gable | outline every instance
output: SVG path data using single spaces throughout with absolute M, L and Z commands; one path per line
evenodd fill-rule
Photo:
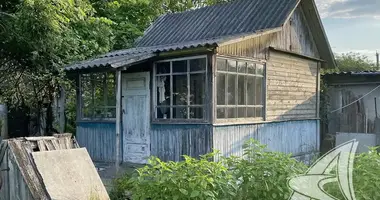
M 241 35 L 252 34 L 262 30 L 272 29 L 283 25 L 289 15 L 298 4 L 299 0 L 237 0 L 231 3 L 220 4 L 180 13 L 164 15 L 154 22 L 137 44 L 138 47 L 155 46 L 173 44 L 201 40 L 206 40 Z
M 313 12 L 309 8 L 314 4 L 312 0 L 302 0 L 300 4 L 294 10 L 284 25 L 276 31 L 265 33 L 265 32 L 260 35 L 253 35 L 247 39 L 242 38 L 235 42 L 231 42 L 220 44 L 217 50 L 218 54 L 248 57 L 260 59 L 267 59 L 268 51 L 269 46 L 274 48 L 292 52 L 306 56 L 321 59 L 327 62 L 330 67 L 336 66 L 327 37 L 325 37 L 323 28 L 315 18 L 319 19 L 318 13 Z

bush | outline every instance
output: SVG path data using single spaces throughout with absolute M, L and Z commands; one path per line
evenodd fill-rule
M 251 199 L 265 199 L 269 200 L 288 199 L 292 191 L 288 187 L 288 178 L 304 173 L 307 169 L 306 165 L 292 158 L 291 155 L 275 152 L 269 152 L 265 151 L 266 146 L 262 145 L 258 142 L 250 139 L 244 146 L 244 154 L 243 158 L 238 158 L 234 157 L 230 158 L 226 158 L 227 163 L 233 174 L 234 179 L 240 180 L 237 195 L 234 199 L 246 200 Z
M 221 199 L 234 199 L 238 200 L 253 199 L 287 199 L 289 195 L 290 191 L 287 186 L 287 178 L 305 171 L 306 166 L 287 155 L 280 153 L 266 152 L 264 146 L 253 140 L 249 140 L 244 146 L 244 158 L 233 157 L 229 158 L 222 158 L 217 162 L 211 162 L 217 152 L 203 156 L 199 160 L 184 155 L 185 160 L 181 162 L 163 162 L 157 158 L 151 158 L 148 165 L 137 170 L 137 174 L 131 178 L 125 177 L 116 180 L 116 184 L 114 189 L 111 193 L 111 199 L 125 199 L 129 197 L 126 191 L 132 192 L 132 199 L 137 200 L 153 199 L 158 200 L 171 199 L 208 199 L 212 200 Z

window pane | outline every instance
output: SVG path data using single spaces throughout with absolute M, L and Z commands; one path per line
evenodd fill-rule
M 226 118 L 226 110 L 228 109 L 224 108 L 217 108 L 217 118 L 220 119 Z
M 260 75 L 263 75 L 264 73 L 264 66 L 260 64 L 256 64 L 256 73 Z
M 190 108 L 190 118 L 193 119 L 203 119 L 204 109 L 202 108 Z
M 104 89 L 106 85 L 105 84 L 105 74 L 103 73 L 95 73 L 97 74 L 92 74 L 93 92 L 95 93 L 93 94 L 94 100 L 94 118 L 105 118 L 104 114 L 105 112 L 105 93 Z
M 157 118 L 160 119 L 170 119 L 170 108 L 168 107 L 157 107 L 156 114 L 157 112 Z
M 116 118 L 116 107 L 114 108 L 107 108 L 105 111 L 105 117 L 108 118 Z
M 235 98 L 236 100 L 236 93 L 235 95 L 236 85 L 236 79 L 237 75 L 233 74 L 229 74 L 227 75 L 228 77 L 228 97 L 227 95 L 228 101 L 228 105 L 236 105 Z
M 218 73 L 217 74 L 217 105 L 226 105 L 225 97 L 226 91 L 225 92 L 226 80 L 226 74 Z
M 83 74 L 81 77 L 81 86 L 82 104 L 82 117 L 87 118 L 91 118 L 92 116 L 92 94 L 90 74 Z
M 247 108 L 247 117 L 250 118 L 254 118 L 255 116 L 255 109 L 257 108 L 254 108 L 250 107 L 252 108 Z
M 193 105 L 202 105 L 204 104 L 205 92 L 205 74 L 203 73 L 199 74 L 191 74 L 190 77 L 190 104 Z
M 245 84 L 245 77 L 247 77 L 243 75 L 239 75 L 238 78 L 238 105 L 246 105 L 246 101 L 245 98 L 246 100 Z
M 236 118 L 237 116 L 237 112 L 236 114 L 237 109 L 235 108 L 227 108 L 228 116 L 228 118 Z
M 253 76 L 248 76 L 246 77 L 247 79 L 247 94 L 246 92 L 247 98 L 247 105 L 255 105 L 255 77 Z
M 157 68 L 156 67 L 157 71 L 156 69 L 157 74 L 169 74 L 170 72 L 170 62 L 161 62 L 156 64 Z
M 173 107 L 173 119 L 187 119 L 187 111 L 188 113 L 187 109 L 189 108 L 185 107 Z
M 190 60 L 190 71 L 202 71 L 206 70 L 206 58 L 202 58 L 200 59 L 194 59 Z
M 159 76 L 157 77 L 156 77 L 157 95 L 156 99 L 157 103 L 158 106 L 163 105 L 170 106 L 170 76 Z
M 188 88 L 187 87 L 187 75 L 173 75 L 173 105 L 187 105 Z
M 227 71 L 227 60 L 218 58 L 217 61 L 217 70 L 220 71 Z
M 181 61 L 174 61 L 173 64 L 172 69 L 173 67 L 172 71 L 173 69 L 173 73 L 183 72 L 187 72 L 187 60 L 183 60 Z
M 255 105 L 261 105 L 263 104 L 262 100 L 263 96 L 262 92 L 263 90 L 263 78 L 261 77 L 256 77 L 256 82 L 255 87 L 256 85 L 255 92 Z
M 237 65 L 236 67 L 237 62 L 232 60 L 228 60 L 228 71 L 233 72 L 237 72 Z
M 255 63 L 249 63 L 247 64 L 248 74 L 256 74 L 256 67 Z
M 116 106 L 116 89 L 115 74 L 113 73 L 107 73 L 107 106 Z
M 246 62 L 239 62 L 237 63 L 238 67 L 238 72 L 241 73 L 246 73 L 246 67 L 247 69 L 246 64 Z
M 255 117 L 263 117 L 263 108 L 255 108 Z
M 248 109 L 244 108 L 238 108 L 238 118 L 245 118 L 246 116 L 246 110 Z

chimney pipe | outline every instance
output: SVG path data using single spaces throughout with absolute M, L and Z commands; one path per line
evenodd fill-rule
M 379 59 L 379 54 L 380 53 L 376 52 L 376 64 L 377 70 L 380 70 Z

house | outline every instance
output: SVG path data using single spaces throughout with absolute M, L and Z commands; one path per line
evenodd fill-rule
M 321 67 L 335 67 L 334 58 L 313 0 L 237 0 L 231 3 L 221 4 L 178 13 L 163 15 L 154 22 L 137 42 L 135 48 L 116 51 L 88 60 L 71 65 L 66 68 L 67 75 L 74 76 L 78 87 L 77 93 L 78 101 L 77 139 L 81 147 L 86 147 L 95 161 L 107 161 L 145 163 L 148 156 L 155 156 L 165 160 L 180 161 L 183 155 L 197 157 L 218 148 L 223 156 L 242 155 L 242 144 L 250 138 L 254 138 L 268 145 L 269 149 L 292 154 L 297 157 L 308 158 L 319 151 L 320 136 L 319 125 L 319 84 Z
M 359 134 L 362 135 L 355 135 L 356 139 L 367 137 L 376 137 L 369 134 L 380 134 L 380 71 L 365 71 L 361 72 L 347 72 L 331 73 L 323 75 L 323 80 L 327 86 L 327 92 L 326 105 L 330 105 L 326 108 L 327 114 L 327 122 L 323 132 L 323 145 L 325 149 L 329 149 L 334 146 L 336 133 L 346 133 L 350 135 Z M 366 143 L 363 139 L 360 143 Z M 370 147 L 374 145 L 366 145 Z M 365 136 L 361 134 L 367 134 Z

